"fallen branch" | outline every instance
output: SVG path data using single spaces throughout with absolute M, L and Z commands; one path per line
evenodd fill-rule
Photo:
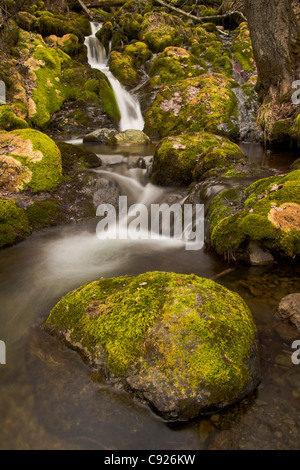
M 83 10 L 84 10 L 91 20 L 93 20 L 93 16 L 92 13 L 87 7 L 82 0 L 78 0 L 78 2 L 81 6 Z
M 238 11 L 234 11 L 226 13 L 222 15 L 203 16 L 199 17 L 191 14 L 171 5 L 166 2 L 162 0 L 155 0 L 155 2 L 171 10 L 196 22 L 202 23 L 209 22 L 213 22 L 220 23 L 226 20 L 234 19 L 236 21 L 241 23 L 242 22 L 247 21 L 246 17 L 242 13 Z

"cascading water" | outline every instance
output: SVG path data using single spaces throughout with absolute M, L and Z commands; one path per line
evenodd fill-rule
M 121 132 L 129 129 L 143 130 L 144 126 L 144 121 L 138 101 L 128 92 L 123 88 L 118 80 L 112 74 L 109 69 L 108 63 L 109 55 L 107 54 L 105 49 L 96 36 L 96 34 L 102 27 L 102 25 L 97 23 L 91 23 L 92 33 L 91 35 L 86 37 L 85 41 L 88 51 L 88 61 L 91 67 L 99 70 L 106 75 L 112 87 L 120 110 L 121 118 L 119 125 L 119 129 Z

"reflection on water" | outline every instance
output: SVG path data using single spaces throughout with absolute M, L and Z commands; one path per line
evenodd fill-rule
M 0 339 L 5 341 L 7 346 L 7 366 L 0 366 L 0 388 L 1 392 L 0 411 L 0 449 L 186 449 L 298 449 L 300 440 L 300 367 L 291 363 L 291 343 L 300 336 L 295 328 L 276 319 L 275 312 L 280 299 L 285 295 L 299 290 L 300 267 L 291 264 L 269 268 L 257 268 L 246 266 L 231 266 L 232 270 L 220 276 L 229 267 L 217 257 L 202 250 L 196 254 L 185 250 L 183 245 L 166 241 L 98 241 L 95 232 L 97 220 L 92 222 L 49 229 L 37 233 L 18 245 L 1 251 L 0 260 Z M 71 351 L 41 330 L 40 325 L 47 317 L 50 310 L 65 293 L 87 282 L 100 278 L 128 274 L 134 275 L 153 270 L 159 270 L 190 273 L 213 279 L 240 293 L 252 310 L 259 332 L 262 367 L 262 382 L 257 393 L 225 412 L 182 425 L 165 423 L 148 409 L 135 402 L 127 395 L 97 382 L 94 378 L 93 373 L 75 352 Z

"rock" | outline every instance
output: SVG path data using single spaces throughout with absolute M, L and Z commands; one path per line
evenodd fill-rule
M 263 251 L 276 255 L 281 254 L 292 259 L 300 255 L 300 195 L 299 190 L 300 170 L 296 170 L 284 176 L 273 176 L 258 180 L 243 190 L 241 195 L 237 195 L 233 189 L 223 191 L 212 199 L 210 210 L 210 233 L 211 245 L 217 253 L 238 259 L 245 255 L 251 241 L 260 246 Z
M 116 134 L 109 138 L 108 142 L 109 144 L 118 145 L 147 145 L 151 143 L 150 139 L 143 131 L 132 129 L 130 129 Z
M 61 154 L 55 142 L 49 137 L 41 132 L 31 129 L 20 129 L 5 133 L 0 133 L 0 163 L 3 173 L 0 177 L 1 190 L 8 190 L 18 192 L 28 187 L 35 193 L 43 191 L 52 191 L 56 189 L 62 181 L 62 175 Z
M 28 220 L 26 216 L 25 210 L 17 206 L 14 201 L 8 200 L 0 200 L 0 248 L 5 247 L 20 241 L 26 238 L 31 232 L 31 228 Z
M 174 84 L 166 85 L 159 90 L 155 100 L 152 105 L 145 114 L 145 131 L 148 135 L 161 138 L 172 135 L 177 135 L 186 132 L 198 132 L 202 130 L 234 139 L 236 139 L 239 133 L 238 124 L 238 103 L 232 87 L 237 84 L 231 79 L 220 73 L 206 73 L 198 77 L 183 79 Z
M 193 180 L 197 181 L 214 173 L 221 172 L 225 174 L 239 162 L 245 165 L 247 161 L 245 156 L 238 146 L 227 139 L 223 137 L 206 132 L 197 132 L 183 134 L 172 137 L 166 137 L 157 146 L 153 161 L 153 170 L 151 180 L 153 184 L 168 186 L 169 185 L 187 185 L 193 182 Z
M 288 295 L 282 299 L 279 305 L 278 310 L 278 316 L 283 319 L 288 319 L 292 323 L 300 330 L 300 293 L 294 293 L 289 295 Z
M 148 272 L 135 277 L 131 276 L 100 280 L 85 285 L 63 297 L 53 309 L 44 325 L 47 331 L 56 335 L 69 346 L 82 354 L 107 382 L 125 389 L 150 406 L 154 411 L 167 420 L 188 420 L 203 414 L 220 410 L 242 399 L 258 386 L 260 379 L 260 370 L 256 328 L 250 311 L 239 295 L 212 281 L 194 276 L 160 272 Z
M 90 133 L 85 135 L 83 138 L 83 142 L 90 142 L 107 143 L 109 138 L 115 135 L 117 132 L 116 130 L 105 128 L 101 128 L 103 129 L 98 129 Z
M 263 250 L 256 244 L 252 242 L 251 241 L 248 248 L 249 252 L 249 260 L 250 264 L 255 265 L 261 266 L 272 265 L 274 262 L 274 258 L 272 254 L 268 252 Z

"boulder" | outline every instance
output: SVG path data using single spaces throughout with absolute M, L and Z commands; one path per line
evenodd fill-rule
M 1 148 L 0 155 L 0 186 L 2 190 L 7 190 L 17 192 L 21 191 L 28 187 L 34 192 L 49 191 L 55 190 L 62 181 L 62 177 L 61 154 L 56 144 L 51 138 L 39 131 L 30 129 L 20 129 L 5 133 L 0 133 L 0 144 Z
M 279 318 L 286 320 L 287 319 L 297 327 L 300 332 L 300 293 L 294 293 L 288 295 L 282 299 L 279 305 L 278 310 L 278 314 Z
M 246 252 L 251 241 L 265 252 L 270 252 L 273 256 L 277 255 L 293 258 L 300 255 L 300 196 L 299 192 L 300 170 L 296 170 L 284 176 L 273 176 L 261 179 L 239 192 L 235 188 L 223 191 L 212 199 L 210 210 L 210 230 L 211 246 L 220 254 L 237 259 Z
M 250 311 L 239 295 L 212 281 L 195 276 L 161 272 L 150 272 L 135 276 L 124 276 L 88 283 L 63 297 L 53 309 L 44 325 L 47 331 L 57 336 L 70 347 L 80 352 L 108 383 L 117 384 L 148 405 L 164 419 L 185 421 L 207 413 L 218 411 L 242 399 L 255 390 L 261 380 L 256 328 Z
M 109 138 L 108 143 L 114 145 L 147 145 L 151 143 L 150 139 L 143 131 L 132 129 L 130 129 L 116 134 Z
M 113 129 L 103 128 L 102 129 L 98 129 L 88 134 L 86 134 L 83 138 L 83 143 L 90 142 L 107 143 L 110 137 L 114 136 L 117 132 L 117 131 Z

